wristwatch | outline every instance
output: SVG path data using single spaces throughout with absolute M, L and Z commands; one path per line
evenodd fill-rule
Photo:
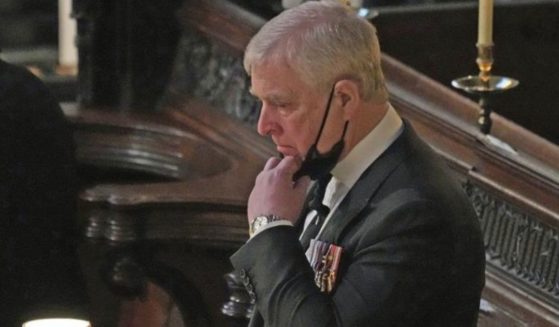
M 284 220 L 283 218 L 273 215 L 260 215 L 256 217 L 255 217 L 250 224 L 249 229 L 250 236 L 252 236 L 260 229 L 273 221 Z

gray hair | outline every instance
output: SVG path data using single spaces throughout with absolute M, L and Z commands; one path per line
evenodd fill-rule
M 335 81 L 341 79 L 351 79 L 359 84 L 360 94 L 366 101 L 371 99 L 386 101 L 388 97 L 380 64 L 380 49 L 375 27 L 364 19 L 359 17 L 349 9 L 336 2 L 326 2 L 310 1 L 285 11 L 265 24 L 249 43 L 245 51 L 244 66 L 249 76 L 253 66 L 266 63 L 277 63 L 283 60 L 297 73 L 304 82 L 318 90 L 329 90 Z

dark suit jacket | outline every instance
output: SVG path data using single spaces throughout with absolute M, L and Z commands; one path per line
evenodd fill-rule
M 272 228 L 256 235 L 231 257 L 232 263 L 246 283 L 247 290 L 255 295 L 257 309 L 261 317 L 256 316 L 251 325 L 260 326 L 262 320 L 269 326 L 476 326 L 480 296 L 484 283 L 484 250 L 479 224 L 471 205 L 460 186 L 449 174 L 445 165 L 406 123 L 403 133 L 363 174 L 341 203 L 319 239 L 344 247 L 336 287 L 331 294 L 322 294 L 313 282 L 314 275 L 298 239 L 298 228 L 285 226 Z

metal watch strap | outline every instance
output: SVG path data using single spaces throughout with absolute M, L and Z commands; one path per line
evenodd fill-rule
M 249 228 L 249 232 L 250 236 L 253 236 L 258 230 L 272 222 L 280 220 L 284 220 L 286 219 L 273 215 L 259 215 L 254 218 L 250 224 Z

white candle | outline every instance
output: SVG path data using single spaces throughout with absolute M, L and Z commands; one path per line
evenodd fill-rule
M 71 17 L 72 5 L 72 0 L 58 0 L 59 10 L 58 9 L 59 26 L 59 55 L 58 57 L 60 66 L 74 67 L 77 65 L 78 57 L 77 48 L 75 44 L 76 30 L 77 32 L 76 21 Z
M 479 7 L 478 30 L 478 44 L 483 45 L 489 45 L 493 44 L 492 38 L 493 26 L 493 0 L 479 0 Z

